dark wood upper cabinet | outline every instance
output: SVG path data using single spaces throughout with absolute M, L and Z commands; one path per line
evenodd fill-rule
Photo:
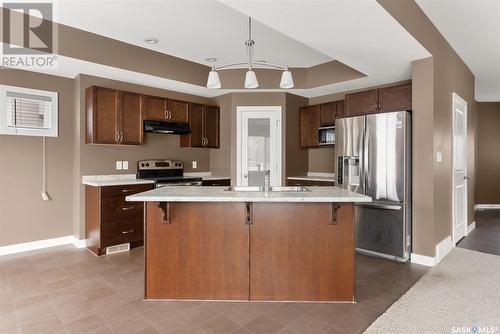
M 143 126 L 142 117 L 143 95 L 133 93 L 123 92 L 120 94 L 121 98 L 121 120 L 120 120 L 122 131 L 121 143 L 129 145 L 138 145 L 143 143 Z
M 320 126 L 331 126 L 335 124 L 335 120 L 337 113 L 337 102 L 331 102 L 329 103 L 325 103 L 320 105 Z
M 189 121 L 191 133 L 183 135 L 181 135 L 180 144 L 181 142 L 181 147 L 203 147 L 204 141 L 204 106 L 200 104 L 191 103 L 189 106 Z
M 314 105 L 300 108 L 300 123 L 301 143 L 301 147 L 304 148 L 319 147 L 318 129 L 320 126 L 320 105 Z
M 220 133 L 220 112 L 219 107 L 202 105 L 193 103 L 191 103 L 189 107 L 189 117 L 188 117 L 191 130 L 191 133 L 185 135 L 181 135 L 181 147 L 218 148 L 220 147 L 219 139 Z
M 205 143 L 205 147 L 212 148 L 219 148 L 220 144 L 219 145 L 220 123 L 220 111 L 218 107 L 212 106 L 205 106 L 204 111 L 204 125 L 206 142 Z
M 133 145 L 142 144 L 143 139 L 142 116 L 142 101 L 141 95 L 101 87 L 93 86 L 86 89 L 86 143 L 97 144 L 122 144 Z
M 144 140 L 144 120 L 150 120 L 167 122 L 186 123 L 190 125 L 191 133 L 186 135 L 181 135 L 181 147 L 220 148 L 220 112 L 219 107 L 166 99 L 167 98 L 146 95 L 95 86 L 87 88 L 85 97 L 86 117 L 86 143 L 95 144 L 107 144 L 140 145 Z
M 184 123 L 188 123 L 189 121 L 189 103 L 185 102 L 172 100 L 168 100 L 167 103 L 167 119 L 168 121 Z
M 412 84 L 406 84 L 397 86 L 382 88 L 379 91 L 379 112 L 388 112 L 393 111 L 412 110 Z
M 375 88 L 374 90 L 370 90 L 346 95 L 345 100 L 346 116 L 355 116 L 369 114 L 378 112 L 379 90 Z
M 150 120 L 167 121 L 167 100 L 164 98 L 149 96 L 145 96 L 144 115 L 144 119 Z
M 345 105 L 344 100 L 341 100 L 336 102 L 336 110 L 337 108 L 336 114 L 336 118 L 346 117 L 345 109 Z
M 401 85 L 388 87 L 355 93 L 346 95 L 345 103 L 346 111 L 346 116 L 355 116 L 381 112 L 386 112 L 406 110 L 412 110 L 412 87 L 411 83 Z

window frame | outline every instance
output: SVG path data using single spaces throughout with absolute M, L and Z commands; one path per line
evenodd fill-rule
M 0 85 L 0 135 L 17 135 L 28 136 L 51 137 L 58 137 L 58 92 L 33 89 L 23 87 L 3 85 Z M 51 102 L 50 117 L 50 125 L 49 129 L 40 129 L 20 128 L 8 127 L 8 117 L 11 116 L 7 114 L 7 95 L 9 92 L 21 94 L 37 95 L 49 98 Z

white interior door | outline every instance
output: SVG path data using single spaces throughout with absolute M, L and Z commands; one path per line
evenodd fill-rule
M 453 242 L 455 244 L 466 235 L 467 225 L 467 137 L 467 102 L 453 92 L 453 181 Z
M 237 157 L 238 161 L 237 166 L 237 186 L 264 186 L 264 180 L 266 171 L 270 170 L 270 186 L 281 186 L 281 107 L 237 107 L 237 140 Z

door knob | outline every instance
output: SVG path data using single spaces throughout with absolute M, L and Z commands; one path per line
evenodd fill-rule
M 471 178 L 468 176 L 464 176 L 464 180 L 467 180 Z
M 243 177 L 244 178 L 248 178 L 248 174 L 244 174 Z

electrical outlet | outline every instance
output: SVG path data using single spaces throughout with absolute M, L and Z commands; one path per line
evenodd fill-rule
M 123 166 L 122 161 L 116 161 L 116 170 L 122 170 L 123 168 Z
M 128 170 L 129 166 L 129 165 L 128 161 L 122 161 L 122 169 L 124 170 Z
M 441 152 L 437 152 L 436 155 L 436 162 L 442 162 L 443 160 L 443 153 Z
M 192 168 L 195 169 L 197 168 L 197 161 L 192 161 Z

